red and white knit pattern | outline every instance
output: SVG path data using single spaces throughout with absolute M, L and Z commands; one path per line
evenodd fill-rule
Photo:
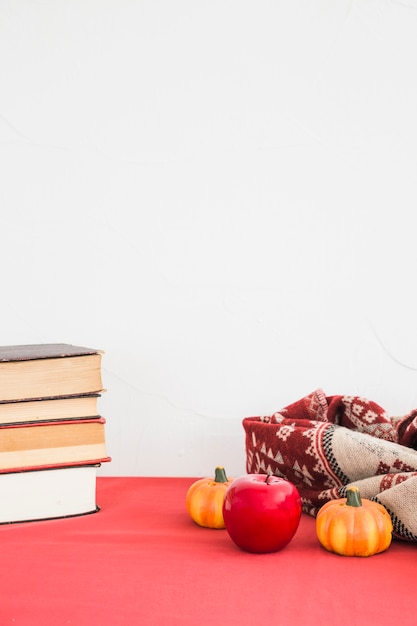
M 395 537 L 417 542 L 417 423 L 417 409 L 402 418 L 391 418 L 382 407 L 364 398 L 349 396 L 326 396 L 321 389 L 316 391 L 270 416 L 244 418 L 243 425 L 246 435 L 246 468 L 249 473 L 272 473 L 286 478 L 296 485 L 302 498 L 304 510 L 314 516 L 327 500 L 344 497 L 347 485 L 355 484 L 360 488 L 362 496 L 382 503 L 392 516 Z

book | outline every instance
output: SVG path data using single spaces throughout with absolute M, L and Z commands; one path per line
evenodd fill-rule
M 96 476 L 99 465 L 92 465 L 33 470 L 0 474 L 0 524 L 28 521 L 52 519 L 82 515 L 93 513 L 99 510 L 96 501 Z
M 111 460 L 106 451 L 105 432 L 105 418 L 100 417 L 78 420 L 5 425 L 0 425 L 0 472 L 8 472 L 12 470 L 34 469 L 38 467 L 96 464 Z
M 101 367 L 102 351 L 68 344 L 52 343 L 54 344 L 40 344 L 5 346 L 0 347 L 0 402 L 23 400 L 33 400 L 41 398 L 53 398 L 59 396 L 81 395 L 91 393 L 99 393 L 103 390 L 102 386 Z
M 33 400 L 24 400 L 9 402 L 0 402 L 0 424 L 25 423 L 44 421 L 66 420 L 93 417 L 98 417 L 98 399 L 101 394 L 89 394 L 85 395 L 62 397 Z

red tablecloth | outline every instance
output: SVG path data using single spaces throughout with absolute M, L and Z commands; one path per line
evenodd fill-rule
M 1 549 L 0 568 L 0 626 L 96 626 L 228 626 L 263 625 L 284 626 L 332 624 L 351 626 L 387 625 L 416 626 L 415 583 L 417 576 L 417 546 L 395 541 L 387 552 L 367 558 L 340 557 L 324 551 L 316 540 L 314 519 L 304 515 L 294 540 L 282 551 L 274 554 L 256 555 L 242 552 L 232 543 L 225 530 L 201 529 L 189 519 L 185 509 L 185 493 L 194 478 L 118 478 L 100 477 L 98 481 L 98 503 L 102 510 L 96 514 L 70 519 L 0 526 Z

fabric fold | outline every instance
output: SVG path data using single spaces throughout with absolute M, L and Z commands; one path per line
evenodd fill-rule
M 417 410 L 412 411 L 404 417 L 391 417 L 379 404 L 358 396 L 326 396 L 323 390 L 319 389 L 269 416 L 246 417 L 242 420 L 245 432 L 246 468 L 249 473 L 271 473 L 286 478 L 296 485 L 302 498 L 304 511 L 315 516 L 322 505 L 329 500 L 344 497 L 347 487 L 354 484 L 360 488 L 362 496 L 379 502 L 385 506 L 392 518 L 395 537 L 411 541 L 417 541 Z

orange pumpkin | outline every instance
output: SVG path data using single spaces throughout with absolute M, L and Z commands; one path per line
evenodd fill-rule
M 379 503 L 366 499 L 361 499 L 360 492 L 356 486 L 352 486 L 347 489 L 347 497 L 330 501 L 322 506 L 316 518 L 316 530 L 318 538 L 323 547 L 329 551 L 346 556 L 370 556 L 386 550 L 391 545 L 393 525 L 390 516 L 385 508 Z
M 222 509 L 225 495 L 228 487 L 231 483 L 232 479 L 229 480 L 223 467 L 216 467 L 214 478 L 202 478 L 193 483 L 188 490 L 186 497 L 186 505 L 188 513 L 196 524 L 208 528 L 221 529 L 225 528 Z

